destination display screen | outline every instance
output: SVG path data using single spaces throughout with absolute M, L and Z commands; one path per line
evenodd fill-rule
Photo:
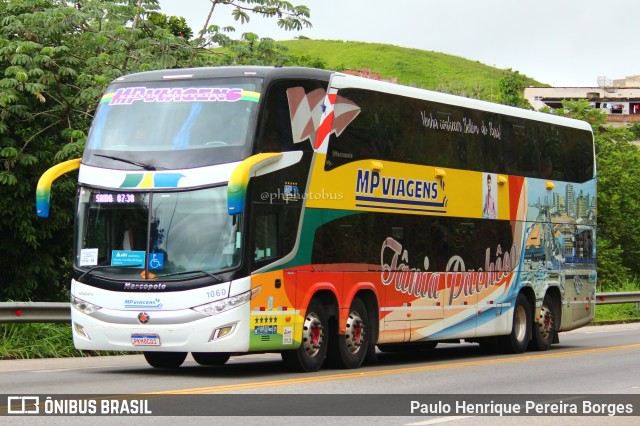
M 129 204 L 134 203 L 138 201 L 135 193 L 94 193 L 93 196 L 93 202 L 100 204 Z

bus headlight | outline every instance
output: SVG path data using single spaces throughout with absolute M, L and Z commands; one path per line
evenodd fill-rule
M 78 298 L 72 295 L 70 298 L 71 306 L 84 314 L 89 315 L 98 310 L 102 308 L 102 307 L 93 304 Z
M 224 312 L 242 305 L 248 302 L 260 292 L 261 286 L 238 295 L 217 301 L 195 307 L 191 309 L 209 316 Z

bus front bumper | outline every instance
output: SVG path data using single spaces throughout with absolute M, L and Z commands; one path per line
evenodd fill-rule
M 247 303 L 231 310 L 210 316 L 188 309 L 173 311 L 155 311 L 151 310 L 138 312 L 110 310 L 103 309 L 87 315 L 72 308 L 72 320 L 73 340 L 76 348 L 82 350 L 196 352 L 247 352 L 249 348 L 249 331 L 250 305 Z M 132 315 L 137 324 L 132 324 Z

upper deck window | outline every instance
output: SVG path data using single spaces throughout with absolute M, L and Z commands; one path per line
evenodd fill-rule
M 253 78 L 226 78 L 202 80 L 154 81 L 111 85 L 100 102 L 86 145 L 83 163 L 102 167 L 124 169 L 140 169 L 140 164 L 152 169 L 189 168 L 242 160 L 251 153 L 251 143 L 255 118 L 260 98 L 260 80 Z
M 355 104 L 362 110 L 341 135 L 332 134 L 329 142 L 325 166 L 327 170 L 355 161 L 375 159 L 431 166 L 505 174 L 535 178 L 582 183 L 594 178 L 593 134 L 587 130 L 505 114 L 368 90 L 346 88 L 337 93 Z

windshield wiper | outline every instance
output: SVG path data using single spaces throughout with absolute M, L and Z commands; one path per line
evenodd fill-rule
M 146 170 L 155 171 L 156 169 L 154 166 L 134 161 L 119 157 L 106 155 L 102 154 L 94 154 L 92 155 L 96 156 L 123 162 L 137 166 L 142 168 Z
M 218 276 L 206 271 L 202 270 L 192 270 L 190 271 L 183 271 L 166 274 L 156 276 L 158 277 L 156 278 L 162 278 L 181 275 L 192 274 L 197 273 L 209 276 L 210 277 L 215 279 L 218 283 L 223 282 L 223 279 Z
M 85 276 L 89 275 L 94 271 L 99 269 L 110 268 L 140 268 L 144 266 L 142 265 L 129 265 L 123 266 L 103 265 L 99 265 L 91 268 L 82 274 L 77 280 L 78 281 L 82 280 Z

